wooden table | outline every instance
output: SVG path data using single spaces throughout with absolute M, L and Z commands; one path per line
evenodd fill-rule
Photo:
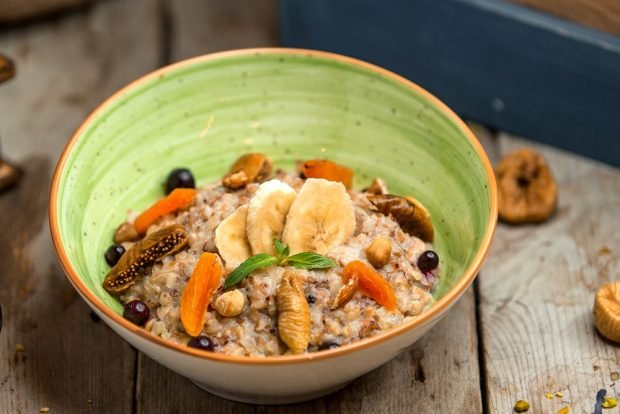
M 26 174 L 19 188 L 0 196 L 0 299 L 4 312 L 4 326 L 0 336 L 0 413 L 34 413 L 47 406 L 51 413 L 188 413 L 200 412 L 397 413 L 510 413 L 516 399 L 528 399 L 534 413 L 553 413 L 567 405 L 575 413 L 592 413 L 596 392 L 603 387 L 615 396 L 614 379 L 620 369 L 620 348 L 602 340 L 592 327 L 591 310 L 594 293 L 599 285 L 620 277 L 620 171 L 592 161 L 500 133 L 493 135 L 481 128 L 475 128 L 493 160 L 516 147 L 532 144 L 546 156 L 559 181 L 560 203 L 557 215 L 545 225 L 513 227 L 500 224 L 490 255 L 475 285 L 436 328 L 400 356 L 333 395 L 307 403 L 283 407 L 261 407 L 234 403 L 205 393 L 186 380 L 136 351 L 95 317 L 64 277 L 52 248 L 47 221 L 47 199 L 51 172 L 63 146 L 80 122 L 103 98 L 133 79 L 164 64 L 190 56 L 223 49 L 277 44 L 276 3 L 272 0 L 251 2 L 206 0 L 106 0 L 76 12 L 56 16 L 50 20 L 0 29 L 0 50 L 17 60 L 18 79 L 0 87 L 0 127 L 4 154 L 25 167 Z M 546 393 L 561 392 L 563 397 L 545 398 Z M 620 407 L 605 412 L 620 413 Z

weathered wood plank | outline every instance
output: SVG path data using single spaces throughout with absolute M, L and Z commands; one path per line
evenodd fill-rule
M 42 407 L 49 407 L 51 413 L 124 413 L 132 411 L 136 354 L 131 347 L 102 323 L 95 323 L 88 309 L 63 275 L 53 251 L 47 224 L 47 198 L 51 171 L 66 141 L 85 116 L 95 105 L 120 86 L 157 65 L 157 16 L 156 3 L 149 0 L 98 2 L 95 7 L 42 23 L 5 29 L 0 32 L 0 49 L 16 60 L 17 78 L 0 87 L 0 130 L 2 134 L 4 156 L 23 165 L 26 174 L 17 188 L 0 195 L 0 301 L 4 312 L 4 324 L 0 339 L 0 413 L 35 413 Z M 26 349 L 22 352 L 15 351 L 19 343 Z M 138 18 L 141 25 L 132 24 Z
M 359 379 L 335 394 L 305 403 L 278 407 L 254 406 L 236 403 L 214 396 L 196 387 L 188 380 L 172 372 L 144 356 L 140 356 L 140 387 L 138 413 L 178 413 L 191 412 L 240 413 L 252 412 L 271 413 L 353 413 L 366 414 L 417 412 L 422 413 L 442 413 L 461 412 L 471 414 L 482 412 L 480 395 L 473 291 L 470 289 L 448 315 L 428 334 L 408 350 L 387 364 Z
M 620 3 L 615 0 L 600 0 L 596 1 L 584 0 L 565 0 L 561 2 L 554 0 L 512 0 L 523 5 L 559 16 L 590 27 L 609 32 L 616 35 L 620 35 Z
M 573 413 L 592 413 L 596 391 L 605 387 L 612 396 L 616 394 L 610 374 L 620 371 L 620 348 L 605 342 L 596 334 L 591 319 L 594 293 L 600 285 L 617 278 L 620 273 L 620 223 L 617 219 L 617 207 L 620 203 L 620 171 L 549 147 L 502 135 L 499 142 L 503 154 L 517 147 L 534 146 L 547 158 L 558 180 L 560 201 L 557 214 L 545 224 L 524 226 L 499 225 L 491 251 L 480 278 L 480 307 L 490 413 L 510 412 L 516 399 L 527 399 L 532 406 L 532 412 L 552 413 L 564 406 L 570 406 Z M 546 399 L 545 393 L 562 392 L 563 398 Z
M 171 42 L 170 57 L 172 61 L 176 61 L 202 54 L 230 49 L 256 47 L 275 46 L 278 42 L 278 23 L 277 0 L 258 0 L 250 2 L 242 0 L 230 0 L 226 1 L 214 0 L 189 1 L 185 0 L 169 0 Z

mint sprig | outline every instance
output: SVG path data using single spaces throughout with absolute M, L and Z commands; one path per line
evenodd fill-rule
M 330 268 L 337 265 L 334 261 L 322 255 L 312 252 L 303 252 L 290 256 L 290 249 L 288 245 L 284 246 L 280 240 L 274 239 L 274 245 L 277 255 L 261 254 L 254 255 L 243 262 L 232 272 L 228 276 L 224 282 L 223 287 L 228 288 L 238 283 L 255 271 L 259 269 L 275 265 L 284 266 L 289 265 L 299 269 L 309 270 Z

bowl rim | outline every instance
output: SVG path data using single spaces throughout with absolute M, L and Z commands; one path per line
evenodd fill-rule
M 49 198 L 49 221 L 54 247 L 62 268 L 73 286 L 91 306 L 124 329 L 153 344 L 181 354 L 219 362 L 255 365 L 278 365 L 299 363 L 329 359 L 362 350 L 398 336 L 405 332 L 428 323 L 441 315 L 457 301 L 474 279 L 488 253 L 496 229 L 498 201 L 496 182 L 491 163 L 481 144 L 466 124 L 445 104 L 429 92 L 413 82 L 384 68 L 355 58 L 329 52 L 315 50 L 294 48 L 267 47 L 239 49 L 207 54 L 180 61 L 163 67 L 144 75 L 123 87 L 102 102 L 81 124 L 65 146 L 53 174 Z M 93 119 L 126 93 L 139 85 L 158 78 L 178 69 L 198 63 L 230 57 L 267 54 L 302 55 L 337 61 L 350 65 L 357 66 L 393 80 L 418 93 L 433 104 L 456 124 L 470 141 L 482 162 L 487 176 L 490 194 L 490 212 L 486 230 L 476 255 L 455 286 L 447 292 L 430 308 L 408 322 L 371 337 L 335 349 L 297 355 L 271 356 L 262 357 L 229 355 L 198 350 L 163 339 L 129 322 L 106 306 L 103 301 L 93 294 L 82 281 L 70 261 L 61 240 L 57 211 L 57 197 L 62 174 L 71 151 Z

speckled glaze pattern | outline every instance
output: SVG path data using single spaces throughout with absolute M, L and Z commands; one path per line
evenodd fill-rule
M 122 307 L 102 289 L 101 283 L 108 269 L 102 254 L 110 243 L 116 224 L 123 220 L 128 209 L 141 210 L 162 195 L 163 180 L 171 169 L 184 165 L 193 171 L 200 185 L 218 179 L 239 154 L 251 151 L 264 152 L 273 158 L 278 167 L 293 169 L 296 160 L 325 157 L 352 167 L 355 171 L 355 187 L 362 188 L 375 176 L 384 177 L 393 193 L 416 196 L 431 211 L 436 231 L 435 247 L 441 258 L 442 280 L 434 295 L 439 298 L 456 283 L 476 253 L 489 221 L 490 195 L 486 173 L 479 156 L 459 125 L 420 94 L 398 82 L 373 71 L 344 62 L 310 54 L 270 53 L 255 52 L 192 63 L 143 82 L 105 106 L 83 131 L 68 157 L 60 174 L 57 211 L 60 235 L 71 262 L 86 285 L 111 308 L 120 314 Z

